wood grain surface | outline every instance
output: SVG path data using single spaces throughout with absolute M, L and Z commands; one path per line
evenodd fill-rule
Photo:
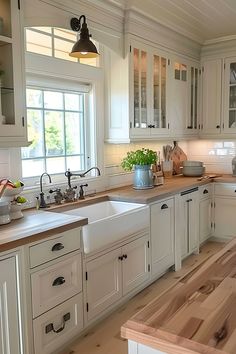
M 133 340 L 160 350 L 169 354 L 203 354 L 207 353 L 222 354 L 236 354 L 236 240 L 233 240 L 220 251 L 209 259 L 201 266 L 193 271 L 181 280 L 172 288 L 153 301 L 129 320 L 122 328 L 122 337 Z

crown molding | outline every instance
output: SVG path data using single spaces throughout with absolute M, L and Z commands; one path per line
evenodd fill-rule
M 224 36 L 208 40 L 205 41 L 203 45 L 208 45 L 220 43 L 234 40 L 236 39 L 236 35 L 230 35 L 228 36 Z
M 153 43 L 153 45 L 158 45 L 162 47 L 190 57 L 191 58 L 199 60 L 200 56 L 201 48 L 201 44 L 161 24 L 142 13 L 133 8 L 125 11 L 125 33 L 135 35 L 146 40 Z

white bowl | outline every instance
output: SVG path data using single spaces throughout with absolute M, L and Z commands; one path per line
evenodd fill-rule
M 199 161 L 193 161 L 185 160 L 187 161 L 183 161 L 183 167 L 201 167 L 203 166 L 203 162 Z
M 23 191 L 24 187 L 25 186 L 20 186 L 22 187 L 14 188 L 6 188 L 3 194 L 4 197 L 13 197 L 20 194 Z

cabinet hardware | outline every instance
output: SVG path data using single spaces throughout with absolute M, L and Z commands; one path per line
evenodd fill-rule
M 193 201 L 191 200 L 193 199 L 189 199 L 185 201 L 188 203 Z
M 24 128 L 25 125 L 25 121 L 23 116 L 22 118 L 22 125 Z
M 201 129 L 201 125 L 199 123 L 199 131 Z
M 148 264 L 148 272 L 150 272 L 150 264 Z
M 187 129 L 193 129 L 193 127 L 191 126 L 187 126 Z
M 161 207 L 162 211 L 164 209 L 168 209 L 168 205 L 167 204 L 163 204 Z
M 193 192 L 198 191 L 199 188 L 198 187 L 194 187 L 194 188 L 181 192 L 180 196 L 181 194 L 181 196 L 192 193 Z
M 88 278 L 88 272 L 86 270 L 85 275 L 85 279 L 87 282 Z
M 18 0 L 18 7 L 19 11 L 21 7 L 20 3 L 20 0 Z
M 126 253 L 125 255 L 124 253 L 123 258 L 126 259 L 128 258 Z
M 130 122 L 130 130 L 132 127 L 132 122 Z
M 63 317 L 63 321 L 61 327 L 56 330 L 54 327 L 53 323 L 48 324 L 45 328 L 45 333 L 47 334 L 51 332 L 52 330 L 55 333 L 59 333 L 64 330 L 66 322 L 69 320 L 70 320 L 70 312 L 66 313 Z
M 148 240 L 147 243 L 148 248 L 150 248 L 150 244 Z
M 130 54 L 132 50 L 131 44 L 130 47 Z
M 211 222 L 211 228 L 213 228 L 213 222 Z
M 219 129 L 220 127 L 220 125 L 217 125 L 216 128 Z
M 170 129 L 170 123 L 168 123 L 168 129 Z
M 211 201 L 211 208 L 213 208 L 213 203 Z
M 209 193 L 207 189 L 204 189 L 203 194 L 208 194 Z
M 170 65 L 170 59 L 168 59 L 168 65 Z
M 155 128 L 155 125 L 150 124 L 149 123 L 148 128 Z
M 53 281 L 52 286 L 59 286 L 65 283 L 65 278 L 61 276 L 57 278 Z
M 118 259 L 119 260 L 123 261 L 121 260 L 123 260 L 123 256 L 119 256 Z
M 90 304 L 86 303 L 86 311 L 89 312 L 89 305 Z
M 224 70 L 226 66 L 224 62 Z
M 54 245 L 53 246 L 51 250 L 52 252 L 56 251 L 60 251 L 60 250 L 64 249 L 64 245 L 61 243 L 57 243 Z

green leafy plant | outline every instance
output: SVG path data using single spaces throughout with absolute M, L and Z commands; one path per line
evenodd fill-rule
M 143 149 L 139 150 L 127 152 L 127 156 L 124 158 L 123 159 L 121 163 L 122 168 L 126 171 L 131 171 L 134 165 L 148 165 L 155 164 L 157 160 L 157 153 L 154 151 L 149 149 L 141 148 Z

